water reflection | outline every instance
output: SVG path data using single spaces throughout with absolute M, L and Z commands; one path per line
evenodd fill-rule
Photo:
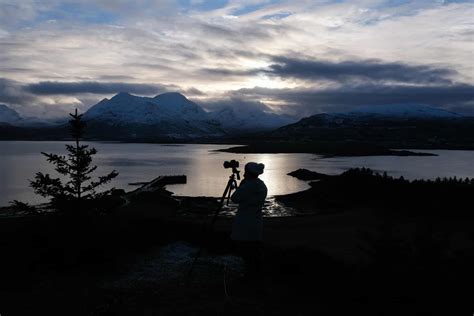
M 232 145 L 204 145 L 198 144 L 178 145 L 105 143 L 92 143 L 100 151 L 95 157 L 95 162 L 99 167 L 97 175 L 105 174 L 115 169 L 120 173 L 112 185 L 118 188 L 133 189 L 128 183 L 149 181 L 161 175 L 187 175 L 189 182 L 185 185 L 175 185 L 167 188 L 181 196 L 221 196 L 231 171 L 222 167 L 224 160 L 237 159 L 243 167 L 249 160 L 265 164 L 265 172 L 261 177 L 268 187 L 269 196 L 295 192 L 308 188 L 307 184 L 286 174 L 299 168 L 304 168 L 328 174 L 337 174 L 353 167 L 367 167 L 381 171 L 387 171 L 389 175 L 402 176 L 409 179 L 422 178 L 434 178 L 441 176 L 474 177 L 474 151 L 430 151 L 437 153 L 438 157 L 351 157 L 324 159 L 310 154 L 235 154 L 218 152 L 214 150 L 230 147 Z M 14 199 L 30 202 L 43 202 L 28 186 L 28 179 L 32 179 L 37 171 L 55 174 L 51 167 L 40 153 L 41 151 L 59 153 L 64 153 L 64 142 L 28 142 L 0 141 L 0 205 L 5 205 Z
M 295 209 L 286 206 L 277 201 L 272 195 L 266 199 L 262 210 L 263 216 L 268 217 L 282 217 L 287 216 L 304 215 Z M 184 202 L 185 207 L 181 208 L 178 212 L 180 216 L 190 217 L 201 216 L 205 214 L 210 217 L 214 217 L 214 212 L 209 212 L 209 210 L 215 209 L 216 204 L 209 204 L 205 202 L 200 205 L 198 204 L 194 204 L 190 207 Z M 219 212 L 219 217 L 234 217 L 237 211 L 238 205 L 231 202 L 228 205 L 226 204 L 223 205 Z M 304 213 L 308 215 L 308 212 Z
M 243 168 L 246 163 L 252 161 L 265 164 L 265 171 L 261 178 L 266 184 L 270 195 L 284 194 L 298 191 L 307 188 L 307 184 L 291 177 L 287 176 L 288 172 L 300 167 L 302 161 L 311 159 L 312 155 L 304 155 L 300 156 L 296 155 L 280 154 L 269 155 L 265 154 L 249 154 L 245 155 L 241 154 L 217 153 L 209 153 L 210 148 L 206 148 L 201 152 L 197 153 L 191 160 L 191 164 L 185 167 L 184 172 L 188 177 L 188 185 L 177 185 L 169 186 L 169 189 L 179 195 L 198 196 L 220 196 L 225 188 L 231 171 L 223 168 L 223 161 L 234 159 L 239 160 L 243 174 Z
M 274 197 L 269 197 L 265 202 L 262 212 L 265 217 L 272 217 L 293 216 L 298 214 L 294 209 L 287 207 L 276 201 Z M 219 214 L 225 217 L 232 217 L 236 215 L 238 205 L 233 204 L 229 204 L 229 206 L 224 206 L 222 210 Z

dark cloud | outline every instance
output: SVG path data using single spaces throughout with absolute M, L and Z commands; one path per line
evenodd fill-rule
M 16 81 L 4 78 L 0 78 L 0 102 L 10 104 L 22 104 L 26 102 L 30 102 L 34 100 L 34 96 L 24 91 L 22 84 Z
M 47 81 L 26 85 L 24 89 L 31 93 L 39 95 L 57 95 L 80 94 L 88 93 L 95 94 L 109 94 L 121 92 L 127 92 L 144 95 L 152 95 L 168 91 L 168 86 L 157 84 L 139 84 L 131 83 L 109 82 L 84 81 L 80 82 L 66 82 Z
M 0 78 L 0 103 L 5 103 L 12 107 L 29 116 L 42 116 L 46 117 L 66 115 L 72 108 L 78 108 L 82 111 L 86 111 L 91 106 L 97 103 L 106 95 L 121 92 L 128 92 L 139 95 L 154 95 L 166 92 L 175 91 L 179 91 L 190 97 L 204 96 L 205 93 L 193 87 L 185 89 L 175 85 L 151 84 L 139 84 L 112 82 L 92 82 L 88 81 L 72 82 L 41 82 L 32 84 L 28 84 L 4 78 Z M 71 103 L 70 99 L 63 103 L 63 96 L 72 95 L 77 100 Z M 51 105 L 51 98 L 57 101 Z
M 161 93 L 173 91 L 179 91 L 187 95 L 196 96 L 203 96 L 205 93 L 193 87 L 185 89 L 175 85 L 153 84 L 137 84 L 131 83 L 109 82 L 82 81 L 76 82 L 65 82 L 49 81 L 27 84 L 12 80 L 0 78 L 0 102 L 18 104 L 22 104 L 33 101 L 37 101 L 41 96 L 56 95 L 74 95 L 80 100 L 86 99 L 96 100 L 97 97 L 87 96 L 96 94 L 100 95 L 105 94 L 112 94 L 120 92 L 127 92 L 139 95 L 155 95 Z
M 25 84 L 20 82 L 3 78 L 0 78 L 0 103 L 5 103 L 12 108 L 19 112 L 23 117 L 38 117 L 43 118 L 62 117 L 68 115 L 66 114 L 75 108 L 82 109 L 83 104 L 73 103 L 75 104 L 50 104 L 50 100 L 46 102 L 38 95 L 36 95 L 28 91 Z
M 241 89 L 231 93 L 233 96 L 253 100 L 270 99 L 286 103 L 286 111 L 292 114 L 303 116 L 321 112 L 340 110 L 347 110 L 354 106 L 367 105 L 393 104 L 398 103 L 423 103 L 448 108 L 470 104 L 474 101 L 474 85 L 458 84 L 456 85 L 440 86 L 389 86 L 367 85 L 352 87 L 346 87 L 339 89 L 322 90 L 302 89 L 275 89 L 263 88 Z
M 345 84 L 338 88 L 324 89 L 297 88 L 275 89 L 258 87 L 229 91 L 221 100 L 210 100 L 200 103 L 208 109 L 213 110 L 224 107 L 231 107 L 237 110 L 249 111 L 253 109 L 264 111 L 270 111 L 275 108 L 284 113 L 300 117 L 320 112 L 342 111 L 349 110 L 353 107 L 362 105 L 366 106 L 401 103 L 422 103 L 470 114 L 474 113 L 474 85 L 466 84 L 427 84 L 423 85 L 393 84 L 376 83 L 366 84 Z M 72 82 L 41 82 L 33 84 L 27 84 L 7 79 L 0 78 L 0 102 L 10 105 L 17 105 L 29 111 L 38 106 L 45 105 L 44 96 L 58 97 L 57 108 L 64 106 L 60 103 L 62 95 L 72 95 L 79 99 L 85 107 L 94 103 L 97 97 L 124 91 L 140 95 L 154 95 L 168 91 L 179 91 L 191 97 L 197 97 L 206 96 L 204 92 L 194 88 L 184 89 L 174 85 L 121 83 L 117 82 L 92 82 L 88 81 Z M 269 100 L 271 107 L 267 106 L 263 100 Z
M 451 83 L 450 77 L 456 74 L 454 70 L 424 65 L 410 65 L 402 63 L 386 63 L 374 60 L 334 62 L 289 58 L 287 57 L 277 57 L 273 59 L 275 63 L 269 66 L 267 73 L 284 78 L 294 78 L 306 80 L 330 80 L 342 82 L 346 82 L 356 79 L 361 80 L 426 84 L 447 84 Z
M 450 78 L 458 73 L 450 69 L 428 65 L 412 65 L 401 63 L 386 63 L 374 60 L 333 62 L 284 57 L 270 57 L 272 63 L 267 69 L 202 69 L 201 72 L 213 76 L 251 76 L 261 73 L 286 79 L 298 79 L 311 82 L 326 81 L 338 83 L 338 88 L 324 89 L 274 89 L 257 87 L 229 92 L 230 97 L 252 101 L 258 101 L 264 99 L 270 99 L 278 103 L 287 105 L 280 108 L 290 114 L 301 116 L 310 115 L 318 112 L 343 111 L 349 109 L 354 106 L 402 103 L 424 103 L 449 108 L 454 106 L 464 109 L 463 113 L 468 113 L 470 104 L 474 99 L 474 86 L 466 84 L 454 83 Z
M 201 73 L 213 76 L 217 75 L 230 77 L 243 76 L 253 76 L 259 74 L 264 74 L 278 77 L 284 79 L 298 79 L 308 81 L 331 81 L 346 84 L 350 83 L 355 84 L 375 82 L 382 83 L 394 83 L 448 85 L 453 83 L 451 78 L 458 73 L 451 69 L 426 65 L 412 65 L 401 63 L 387 63 L 375 60 L 350 61 L 336 62 L 292 58 L 279 56 L 270 58 L 272 64 L 264 69 L 239 69 L 217 68 L 207 68 L 201 69 Z
M 3 72 L 21 73 L 27 73 L 33 70 L 31 68 L 17 67 L 0 67 L 0 71 Z

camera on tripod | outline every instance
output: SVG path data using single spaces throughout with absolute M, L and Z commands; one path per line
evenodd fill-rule
M 234 173 L 239 181 L 240 179 L 240 171 L 236 168 L 239 168 L 239 162 L 236 160 L 232 160 L 228 161 L 224 161 L 223 167 L 227 169 L 232 168 L 233 175 Z

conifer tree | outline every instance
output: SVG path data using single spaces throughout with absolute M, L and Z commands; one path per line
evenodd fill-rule
M 54 205 L 58 207 L 67 205 L 67 207 L 83 205 L 83 202 L 87 200 L 94 200 L 108 194 L 110 190 L 99 192 L 96 191 L 99 187 L 109 182 L 119 174 L 115 170 L 104 176 L 100 176 L 96 180 L 92 180 L 92 174 L 97 168 L 97 166 L 92 166 L 92 156 L 96 154 L 97 150 L 86 145 L 81 144 L 85 123 L 82 119 L 82 115 L 78 113 L 76 108 L 75 113 L 69 115 L 73 118 L 69 121 L 70 127 L 71 135 L 74 140 L 74 145 L 66 144 L 67 155 L 61 155 L 41 152 L 47 159 L 47 161 L 55 166 L 55 170 L 63 177 L 59 178 L 52 178 L 49 174 L 37 173 L 34 180 L 30 181 L 30 185 L 36 193 L 44 197 L 49 197 Z

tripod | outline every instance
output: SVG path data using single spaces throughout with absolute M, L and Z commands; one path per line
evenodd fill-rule
M 230 197 L 233 189 L 237 188 L 237 180 L 240 180 L 240 172 L 234 167 L 227 183 L 226 187 L 224 191 L 221 199 L 214 213 L 214 215 L 211 221 L 209 229 L 211 231 L 218 217 L 218 215 L 224 205 L 224 204 L 228 205 L 229 203 Z M 191 276 L 193 269 L 204 248 L 204 243 L 202 238 L 200 247 L 194 258 L 189 271 L 188 270 L 187 279 Z M 201 235 L 203 238 L 206 230 L 206 221 L 204 221 L 203 227 Z

